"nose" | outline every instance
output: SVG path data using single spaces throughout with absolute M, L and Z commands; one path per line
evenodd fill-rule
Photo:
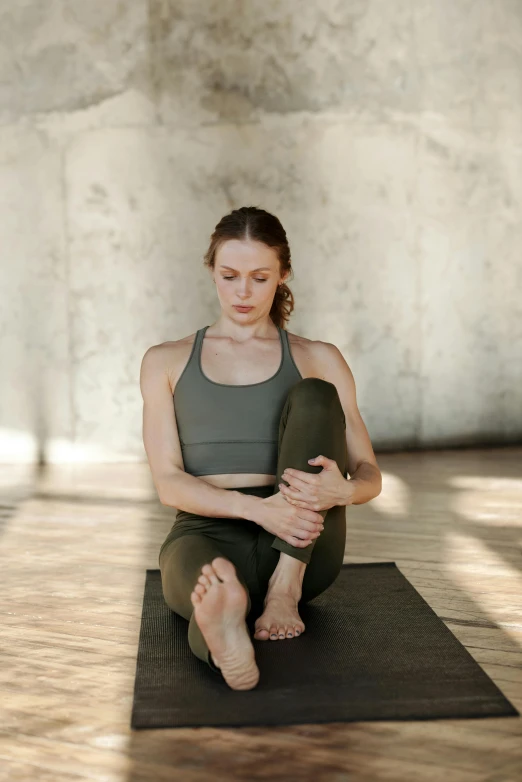
M 250 298 L 250 291 L 248 286 L 248 282 L 247 284 L 242 285 L 238 292 L 238 295 L 241 300 L 245 299 Z

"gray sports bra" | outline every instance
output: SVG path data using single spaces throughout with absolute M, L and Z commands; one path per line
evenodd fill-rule
M 278 326 L 282 354 L 279 369 L 272 377 L 258 383 L 239 385 L 217 383 L 204 376 L 201 366 L 201 351 L 207 326 L 197 331 L 189 359 L 174 389 L 174 406 L 185 471 L 195 476 L 214 474 L 255 473 L 275 475 L 277 466 L 279 427 L 280 416 L 290 388 L 302 378 L 291 354 L 287 332 Z

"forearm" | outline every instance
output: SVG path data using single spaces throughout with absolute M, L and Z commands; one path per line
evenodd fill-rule
M 382 476 L 378 467 L 368 462 L 362 462 L 346 482 L 346 502 L 342 504 L 352 504 L 356 505 L 366 503 L 380 494 L 382 489 Z
M 258 522 L 257 504 L 258 497 L 245 494 L 234 489 L 224 489 L 216 487 L 202 479 L 180 470 L 180 471 L 162 483 L 159 493 L 162 504 L 192 513 L 210 517 L 246 519 Z

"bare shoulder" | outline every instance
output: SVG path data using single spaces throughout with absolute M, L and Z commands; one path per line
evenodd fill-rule
M 166 374 L 172 393 L 173 393 L 177 382 L 189 358 L 196 335 L 196 332 L 176 340 L 172 340 L 159 343 L 148 348 L 143 357 L 141 373 L 148 374 L 162 372 Z
M 316 377 L 333 382 L 343 364 L 347 367 L 346 362 L 340 350 L 334 344 L 320 340 L 311 340 L 299 335 L 288 332 L 289 341 L 293 356 L 303 377 Z
M 299 338 L 302 342 L 302 347 L 298 347 L 299 342 L 295 341 L 296 352 L 302 349 L 307 358 L 306 373 L 302 372 L 303 377 L 316 377 L 331 383 L 336 387 L 347 420 L 355 421 L 359 426 L 360 416 L 357 405 L 357 394 L 355 381 L 352 371 L 340 349 L 335 344 L 319 340 L 305 340 Z M 291 341 L 293 352 L 295 344 Z

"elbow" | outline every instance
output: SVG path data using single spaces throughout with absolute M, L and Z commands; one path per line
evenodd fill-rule
M 175 489 L 175 479 L 179 473 L 177 472 L 158 481 L 157 488 L 158 497 L 161 504 L 168 507 L 173 507 L 177 508 L 176 501 L 177 501 Z
M 375 492 L 374 497 L 371 499 L 374 499 L 381 494 L 382 490 L 382 475 L 380 471 L 378 469 L 378 473 L 375 482 Z
M 185 475 L 185 470 L 176 469 L 158 480 L 156 487 L 158 494 L 159 501 L 168 508 L 179 508 L 176 489 L 177 479 L 181 475 Z
M 373 474 L 372 473 L 369 479 L 370 489 L 372 493 L 370 500 L 374 499 L 380 495 L 382 491 L 382 474 L 378 466 L 372 463 L 371 465 Z
M 164 493 L 160 494 L 159 495 L 159 500 L 161 504 L 162 505 L 167 507 L 178 508 L 178 506 L 172 495 L 168 496 Z
M 169 507 L 178 507 L 175 503 L 175 498 L 174 498 L 172 489 L 168 490 L 164 488 L 158 494 L 160 503 L 164 506 Z
M 167 505 L 165 492 L 163 488 L 159 486 L 156 486 L 157 493 L 158 497 L 159 500 L 162 505 Z

